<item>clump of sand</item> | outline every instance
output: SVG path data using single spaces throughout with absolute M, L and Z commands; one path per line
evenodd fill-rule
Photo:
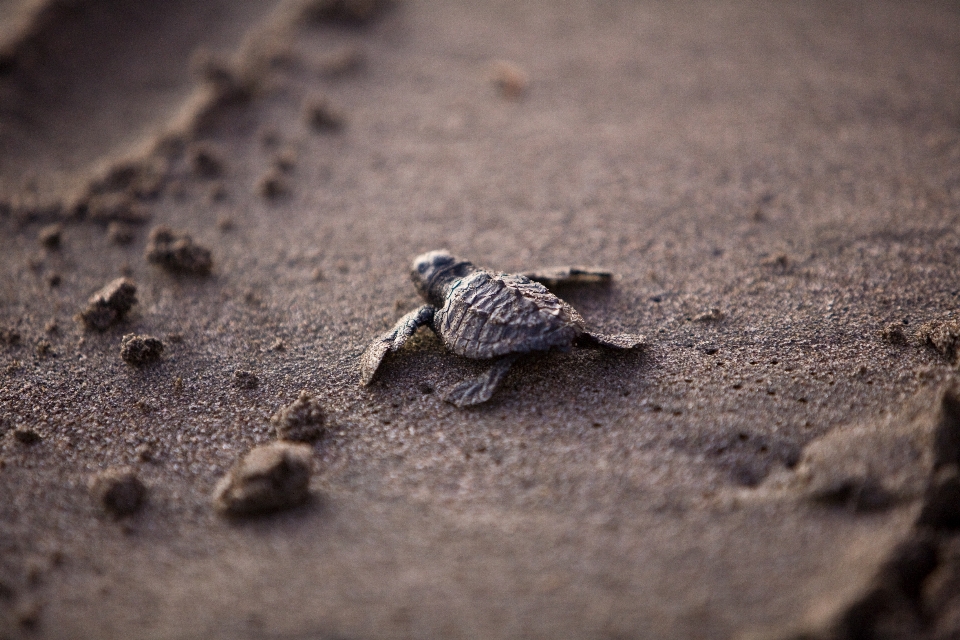
M 326 430 L 326 417 L 324 409 L 318 400 L 308 392 L 303 390 L 295 401 L 279 410 L 271 419 L 276 428 L 278 439 L 285 440 L 307 442 L 312 442 L 321 438 Z
M 165 226 L 158 226 L 151 231 L 145 253 L 147 261 L 158 265 L 172 272 L 205 275 L 209 273 L 212 267 L 212 256 L 210 250 L 194 242 L 193 238 L 185 232 L 177 231 Z
M 311 468 L 311 449 L 305 445 L 277 442 L 258 446 L 245 455 L 218 483 L 213 494 L 213 505 L 222 514 L 230 516 L 247 516 L 265 513 L 293 507 L 305 502 L 308 497 Z
M 113 468 L 101 472 L 90 478 L 88 487 L 95 503 L 107 513 L 115 517 L 129 516 L 138 511 L 147 500 L 147 489 L 134 470 L 126 468 Z
M 135 366 L 141 366 L 155 362 L 160 358 L 164 350 L 164 343 L 159 339 L 152 336 L 144 336 L 132 334 L 126 334 L 122 340 L 120 352 L 121 359 L 128 364 Z
M 259 377 L 254 373 L 248 370 L 239 369 L 234 371 L 233 378 L 233 383 L 235 387 L 243 389 L 251 389 L 256 388 L 259 384 Z
M 89 300 L 86 308 L 78 316 L 88 329 L 103 331 L 118 321 L 122 320 L 136 302 L 136 287 L 133 282 L 125 278 L 119 278 L 110 282 L 94 294 Z
M 944 357 L 951 361 L 956 361 L 960 351 L 960 321 L 954 320 L 946 321 L 932 321 L 919 326 L 917 337 L 923 343 L 933 348 Z
M 308 126 L 317 132 L 337 132 L 344 128 L 346 124 L 346 117 L 344 113 L 332 105 L 326 97 L 318 96 L 314 96 L 306 101 L 303 111 L 304 113 L 304 119 Z

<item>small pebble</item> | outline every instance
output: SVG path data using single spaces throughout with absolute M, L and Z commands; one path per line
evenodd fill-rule
M 256 447 L 245 455 L 217 484 L 212 497 L 214 507 L 221 513 L 228 516 L 245 516 L 261 514 L 288 508 L 301 504 L 308 498 L 312 451 L 307 445 L 275 442 Z
M 290 173 L 295 168 L 297 160 L 297 154 L 295 149 L 291 147 L 287 147 L 276 154 L 272 159 L 272 163 L 275 168 L 285 173 Z
M 33 445 L 41 442 L 42 438 L 40 434 L 34 430 L 26 427 L 18 426 L 13 431 L 13 436 L 18 443 L 25 445 Z
M 42 227 L 38 234 L 38 239 L 41 244 L 49 249 L 56 249 L 61 246 L 63 230 L 63 226 L 59 224 L 53 224 Z
M 119 278 L 104 286 L 89 299 L 87 307 L 79 315 L 80 320 L 90 329 L 103 331 L 116 322 L 122 319 L 137 301 L 136 296 L 136 287 L 131 281 L 125 278 Z
M 345 115 L 339 110 L 333 107 L 326 98 L 320 97 L 313 97 L 306 102 L 304 109 L 304 119 L 309 126 L 315 131 L 323 133 L 327 133 L 339 131 L 345 126 L 346 120 Z
M 188 148 L 187 153 L 188 162 L 193 173 L 197 176 L 203 178 L 214 178 L 221 175 L 225 164 L 221 153 L 215 148 L 208 144 L 196 144 Z
M 18 330 L 10 328 L 0 328 L 0 343 L 9 346 L 15 346 L 21 343 L 22 336 Z
M 22 627 L 28 629 L 33 629 L 38 626 L 41 617 L 42 609 L 42 605 L 38 599 L 28 598 L 17 604 L 14 610 L 14 616 L 18 624 Z
M 132 334 L 127 334 L 123 336 L 121 344 L 120 356 L 127 363 L 134 366 L 140 366 L 158 361 L 164 349 L 164 344 L 160 339 L 150 336 L 144 336 Z
M 918 328 L 917 337 L 924 344 L 933 348 L 944 357 L 952 361 L 960 355 L 960 321 L 954 320 L 946 321 L 933 321 L 923 324 Z
M 275 199 L 287 194 L 290 190 L 289 184 L 282 172 L 275 168 L 273 168 L 264 173 L 259 180 L 257 184 L 257 190 L 261 196 L 270 199 Z
M 211 271 L 212 265 L 212 258 L 210 250 L 194 242 L 191 236 L 183 232 L 173 230 L 165 226 L 158 226 L 151 231 L 145 253 L 147 261 L 158 265 L 172 272 L 205 275 Z
M 146 500 L 147 494 L 147 489 L 133 470 L 125 468 L 115 468 L 106 470 L 92 477 L 88 484 L 91 495 L 96 503 L 106 512 L 115 517 L 129 516 L 139 510 Z
M 326 430 L 326 417 L 324 409 L 317 399 L 304 389 L 295 401 L 279 410 L 271 419 L 277 431 L 277 437 L 281 440 L 307 442 L 314 442 L 323 436 Z
M 135 453 L 138 460 L 144 462 L 150 462 L 155 460 L 155 456 L 151 447 L 147 444 L 141 444 L 135 449 Z
M 250 371 L 237 369 L 233 375 L 233 385 L 242 389 L 251 389 L 256 388 L 259 384 L 259 379 L 257 375 Z
M 52 346 L 50 342 L 45 340 L 41 340 L 36 343 L 35 351 L 38 357 L 46 357 L 52 353 Z
M 891 323 L 885 327 L 881 332 L 881 336 L 883 339 L 891 344 L 900 345 L 907 344 L 908 340 L 902 323 Z
M 216 181 L 210 185 L 207 195 L 207 201 L 210 203 L 215 203 L 224 202 L 228 196 L 228 191 L 226 185 L 220 181 Z

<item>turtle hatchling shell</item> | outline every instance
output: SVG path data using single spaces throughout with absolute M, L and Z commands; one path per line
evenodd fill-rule
M 520 275 L 495 274 L 481 270 L 463 278 L 452 286 L 441 309 L 436 312 L 434 322 L 436 330 L 450 350 L 459 355 L 470 358 L 483 359 L 510 354 L 569 347 L 585 330 L 584 321 L 577 311 L 551 293 L 542 285 Z

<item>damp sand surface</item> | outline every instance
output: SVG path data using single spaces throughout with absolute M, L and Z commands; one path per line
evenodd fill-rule
M 787 3 L 774 12 L 758 3 L 377 2 L 23 3 L 6 0 L 0 16 L 12 16 L 0 44 L 0 637 L 709 638 L 853 637 L 880 627 L 931 639 L 955 632 L 956 537 L 944 520 L 926 520 L 935 487 L 952 487 L 951 418 L 943 390 L 955 382 L 960 234 L 960 14 L 951 3 Z M 595 266 L 616 274 L 609 285 L 557 289 L 598 332 L 647 335 L 640 352 L 574 350 L 520 360 L 488 403 L 464 411 L 443 401 L 444 393 L 485 365 L 455 357 L 427 330 L 387 359 L 372 386 L 359 386 L 359 355 L 372 339 L 420 304 L 407 273 L 413 256 L 440 247 L 492 269 L 518 272 L 560 265 Z M 325 418 L 313 439 L 308 499 L 259 517 L 223 517 L 210 499 L 217 484 L 252 448 L 277 440 L 277 416 L 307 392 Z M 123 277 L 136 287 L 136 302 L 100 330 L 77 319 L 99 290 Z M 130 514 L 107 513 L 96 482 L 118 470 L 142 483 L 144 495 Z M 131 333 L 163 343 L 155 358 L 124 362 L 121 345 Z M 204 269 L 172 268 L 204 255 Z M 156 228 L 170 230 L 158 260 Z

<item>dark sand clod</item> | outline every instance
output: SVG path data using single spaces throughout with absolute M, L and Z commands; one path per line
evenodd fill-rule
M 35 598 L 28 597 L 20 601 L 16 602 L 13 609 L 13 618 L 18 626 L 29 631 L 34 630 L 39 624 L 43 608 L 42 603 Z
M 24 427 L 16 427 L 13 431 L 13 439 L 21 444 L 30 445 L 34 445 L 43 440 L 43 436 L 42 436 L 34 430 L 29 427 Z
M 177 231 L 165 226 L 158 226 L 151 230 L 144 254 L 147 261 L 160 266 L 172 272 L 199 275 L 207 275 L 211 271 L 213 262 L 211 251 L 207 248 L 194 242 L 193 237 L 183 231 Z
M 233 378 L 233 385 L 242 389 L 251 389 L 256 388 L 259 384 L 259 377 L 251 371 L 238 369 L 234 371 Z
M 291 185 L 284 172 L 276 168 L 271 168 L 262 175 L 257 181 L 256 190 L 261 196 L 269 200 L 274 200 L 282 197 L 288 195 L 291 189 Z
M 917 333 L 918 339 L 923 343 L 933 348 L 945 358 L 954 362 L 960 354 L 960 321 L 954 320 L 945 321 L 931 321 L 920 326 Z
M 133 282 L 126 278 L 119 278 L 112 281 L 91 296 L 85 309 L 81 311 L 78 317 L 88 329 L 103 331 L 123 319 L 137 301 L 136 295 L 137 289 Z
M 41 442 L 43 438 L 38 432 L 31 428 L 22 426 L 18 426 L 12 430 L 13 438 L 19 443 L 23 445 L 33 445 Z
M 208 144 L 196 144 L 187 149 L 187 153 L 189 166 L 195 175 L 201 178 L 215 178 L 221 176 L 224 170 L 225 162 L 221 152 L 214 147 Z
M 122 360 L 128 364 L 135 366 L 141 366 L 153 363 L 159 360 L 164 350 L 164 345 L 162 341 L 156 337 L 150 336 L 130 334 L 123 335 L 120 350 L 120 356 Z
M 45 226 L 38 231 L 38 241 L 44 246 L 50 249 L 55 249 L 59 248 L 62 240 L 63 232 L 63 225 L 57 223 Z
M 35 352 L 38 357 L 46 357 L 53 354 L 53 346 L 49 341 L 45 340 L 38 340 L 35 346 Z
M 14 346 L 19 345 L 22 339 L 22 335 L 19 330 L 11 328 L 0 328 L 0 344 L 8 346 Z
M 899 345 L 906 345 L 908 342 L 908 338 L 905 329 L 905 327 L 902 322 L 897 322 L 895 323 L 890 323 L 881 330 L 880 334 L 883 339 L 892 344 Z
M 296 148 L 288 147 L 279 151 L 273 156 L 272 163 L 275 168 L 285 173 L 291 173 L 296 165 L 297 155 Z
M 139 511 L 147 499 L 147 489 L 134 470 L 127 468 L 113 468 L 101 472 L 91 477 L 88 484 L 89 491 L 95 503 L 107 513 L 115 517 L 129 516 Z
M 313 442 L 321 438 L 326 431 L 326 412 L 318 399 L 303 389 L 295 401 L 279 410 L 271 419 L 271 423 L 275 426 L 278 438 L 281 440 L 307 442 Z
M 214 491 L 212 500 L 215 508 L 227 516 L 252 516 L 290 508 L 302 504 L 309 496 L 312 451 L 308 446 L 279 442 L 257 447 L 246 454 L 220 481 Z
M 754 0 L 607 2 L 399 1 L 394 12 L 367 0 L 218 0 L 172 3 L 9 0 L 0 2 L 0 323 L 0 481 L 0 578 L 14 595 L 0 600 L 0 636 L 25 636 L 16 612 L 37 602 L 29 637 L 390 638 L 847 638 L 893 636 L 941 640 L 960 630 L 953 428 L 941 393 L 958 378 L 950 320 L 957 319 L 960 242 L 960 15 L 949 1 L 786 3 L 773 9 Z M 441 247 L 514 273 L 555 264 L 596 264 L 617 275 L 607 288 L 579 287 L 563 296 L 600 332 L 646 334 L 643 352 L 619 354 L 575 350 L 517 363 L 490 404 L 464 412 L 442 402 L 445 392 L 483 367 L 451 355 L 429 331 L 418 332 L 371 387 L 359 388 L 357 360 L 366 345 L 417 304 L 406 274 L 412 256 Z M 268 416 L 303 389 L 321 389 L 331 437 L 314 450 L 323 505 L 241 524 L 215 517 L 209 490 L 238 458 L 276 436 Z M 116 356 L 120 333 L 63 322 L 117 273 L 129 273 L 142 298 L 123 333 L 183 337 L 183 345 L 159 367 L 132 369 Z M 217 257 L 214 278 L 174 277 L 142 259 L 146 232 L 116 245 L 105 227 L 147 222 L 190 231 Z M 92 471 L 129 465 L 151 486 L 151 508 L 117 526 L 92 514 L 83 489 Z M 484 73 L 493 59 L 509 59 L 533 81 L 521 100 L 504 100 Z M 341 135 L 314 135 L 303 111 L 313 96 L 324 96 L 350 117 Z M 218 177 L 198 179 L 191 150 L 213 148 L 224 166 Z M 57 222 L 66 229 L 58 251 L 37 244 L 41 228 Z M 276 172 L 283 197 L 264 199 L 254 189 L 266 172 Z M 255 391 L 233 386 L 237 362 L 261 379 Z M 43 442 L 26 447 L 10 432 L 28 424 Z M 335 56 L 363 50 L 362 73 Z M 37 569 L 54 551 L 64 558 L 56 568 Z M 220 217 L 230 218 L 234 232 L 217 231 Z M 296 148 L 295 168 L 281 154 Z
M 306 123 L 311 129 L 319 133 L 329 133 L 341 131 L 346 125 L 346 115 L 339 109 L 333 106 L 328 98 L 321 96 L 313 96 L 306 101 L 303 108 L 303 116 Z

